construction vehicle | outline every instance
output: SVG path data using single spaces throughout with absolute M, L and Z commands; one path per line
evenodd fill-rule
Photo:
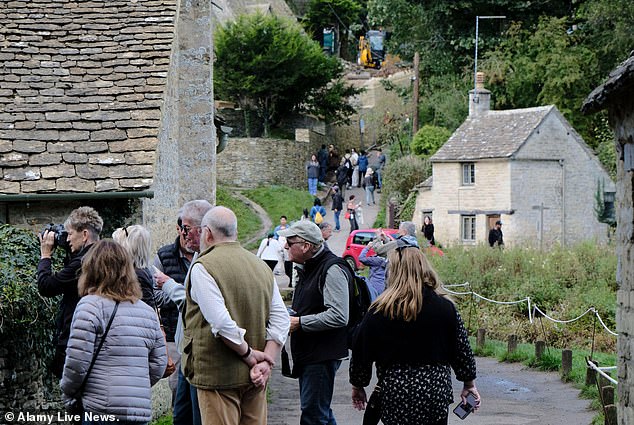
M 380 69 L 386 56 L 385 44 L 386 32 L 382 30 L 368 30 L 365 35 L 360 37 L 359 42 L 358 64 L 363 66 L 365 68 L 371 68 Z

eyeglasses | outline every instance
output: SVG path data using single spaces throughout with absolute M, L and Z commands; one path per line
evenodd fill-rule
M 293 245 L 303 243 L 307 243 L 307 241 L 302 240 L 290 242 L 287 239 L 286 244 L 290 249 L 292 246 Z
M 199 225 L 194 226 L 190 226 L 182 224 L 182 225 L 179 226 L 184 236 L 187 236 L 189 232 L 196 228 L 201 228 L 201 226 Z

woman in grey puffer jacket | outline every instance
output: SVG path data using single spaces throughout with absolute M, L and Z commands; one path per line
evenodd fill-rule
M 84 257 L 79 284 L 80 299 L 73 317 L 61 385 L 66 399 L 73 398 L 81 386 L 95 351 L 112 315 L 116 301 L 120 303 L 109 331 L 82 393 L 84 411 L 103 416 L 90 420 L 92 415 L 85 414 L 82 423 L 87 424 L 108 422 L 142 424 L 151 421 L 151 388 L 162 376 L 167 364 L 167 354 L 163 335 L 155 311 L 141 300 L 141 289 L 128 254 L 122 246 L 110 240 L 104 240 L 96 243 L 92 250 Z

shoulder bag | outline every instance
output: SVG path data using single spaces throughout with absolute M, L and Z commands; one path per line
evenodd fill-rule
M 101 340 L 97 348 L 94 353 L 90 364 L 82 383 L 70 402 L 66 403 L 66 411 L 72 415 L 83 414 L 84 410 L 82 398 L 82 394 L 90 374 L 93 368 L 99 353 L 101 350 L 116 314 L 120 302 L 118 300 L 115 304 L 113 311 L 103 335 Z

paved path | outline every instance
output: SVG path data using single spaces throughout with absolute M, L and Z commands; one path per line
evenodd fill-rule
M 570 385 L 562 383 L 557 373 L 539 372 L 519 364 L 500 363 L 490 358 L 477 358 L 478 378 L 476 382 L 482 397 L 483 408 L 476 414 L 470 415 L 464 422 L 451 413 L 448 424 L 495 425 L 558 425 L 562 424 L 583 425 L 590 424 L 596 412 L 589 410 L 590 401 L 578 398 L 579 391 Z M 297 380 L 283 377 L 277 364 L 270 382 L 270 398 L 268 420 L 269 425 L 299 425 L 299 393 Z M 362 424 L 362 414 L 351 407 L 351 388 L 348 382 L 348 362 L 346 359 L 337 373 L 332 406 L 338 425 Z M 342 255 L 349 232 L 348 220 L 342 220 L 342 231 L 334 234 L 328 242 L 332 252 Z M 363 205 L 365 222 L 360 228 L 371 228 L 379 207 Z M 281 290 L 286 288 L 288 281 L 285 276 L 276 276 Z M 458 401 L 458 395 L 462 384 L 454 380 L 454 399 Z M 354 193 L 359 200 L 365 200 L 362 189 L 353 189 L 350 193 Z M 328 206 L 328 213 L 325 219 L 330 222 L 335 221 Z

